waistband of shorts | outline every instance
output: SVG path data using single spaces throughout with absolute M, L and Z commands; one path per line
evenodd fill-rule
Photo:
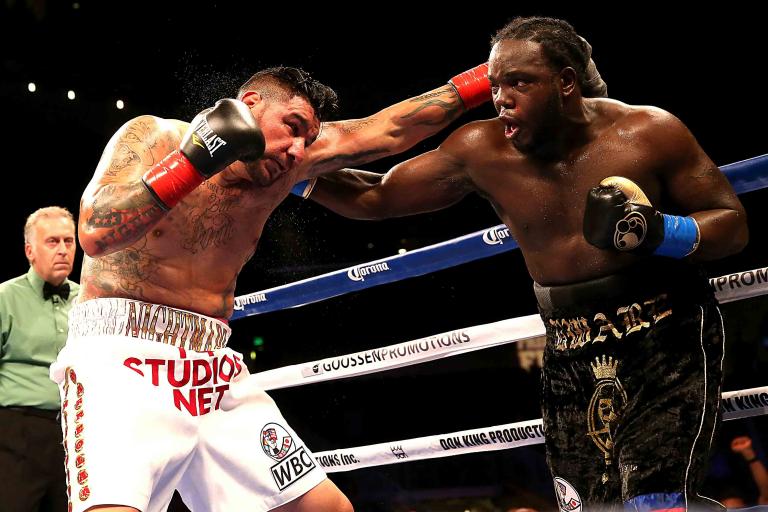
M 31 416 L 58 421 L 60 411 L 57 409 L 52 410 L 26 406 L 0 406 L 0 410 L 6 410 L 15 412 L 27 416 Z
M 545 315 L 563 311 L 587 309 L 595 305 L 602 305 L 615 301 L 637 300 L 666 292 L 671 296 L 683 294 L 687 296 L 712 296 L 713 292 L 700 268 L 694 265 L 665 258 L 651 258 L 650 260 L 628 267 L 620 272 L 591 280 L 561 286 L 544 286 L 534 283 L 534 290 L 540 310 Z
M 231 334 L 231 329 L 226 323 L 218 319 L 168 306 L 121 298 L 99 298 L 76 304 L 69 312 L 69 336 L 73 338 L 95 336 L 119 336 L 163 343 L 195 351 L 207 351 L 225 347 Z

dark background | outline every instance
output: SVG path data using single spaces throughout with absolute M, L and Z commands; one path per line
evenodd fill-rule
M 528 7 L 494 3 L 457 6 L 374 3 L 347 7 L 323 3 L 306 10 L 288 2 L 268 9 L 259 2 L 34 2 L 6 0 L 0 9 L 0 89 L 4 121 L 0 125 L 4 214 L 8 226 L 1 281 L 26 272 L 22 232 L 25 217 L 36 208 L 56 203 L 77 212 L 79 199 L 111 134 L 124 122 L 140 113 L 187 120 L 222 96 L 232 96 L 240 82 L 262 67 L 280 64 L 301 66 L 339 92 L 342 118 L 363 117 L 393 103 L 441 85 L 453 75 L 486 60 L 491 35 L 514 15 L 543 14 L 567 18 L 594 47 L 594 57 L 613 97 L 632 104 L 651 104 L 672 111 L 688 125 L 716 164 L 725 164 L 768 152 L 765 129 L 768 107 L 764 98 L 765 27 L 756 10 L 740 9 L 737 4 L 679 14 L 644 3 L 619 3 L 609 8 L 563 8 L 536 1 Z M 530 282 L 518 251 L 433 274 L 312 305 L 234 322 L 231 346 L 247 355 L 257 352 L 250 368 L 257 371 L 387 345 L 453 329 L 536 312 Z M 287 419 L 315 451 L 401 439 L 537 418 L 537 372 L 519 369 L 514 345 L 373 376 L 273 392 Z M 310 202 L 291 197 L 272 215 L 255 256 L 240 275 L 238 294 L 258 290 L 438 242 L 500 223 L 483 199 L 473 196 L 445 212 L 373 223 L 344 220 Z M 457 507 L 549 506 L 550 485 L 539 446 L 368 469 L 332 477 L 361 510 L 431 507 L 430 500 L 454 498 Z M 724 308 L 729 329 L 727 390 L 763 385 L 767 360 L 766 300 L 755 299 Z M 762 236 L 765 191 L 741 196 L 749 213 L 752 240 L 745 253 L 707 266 L 711 275 L 766 266 L 766 243 Z M 727 480 L 746 481 L 737 461 L 722 455 L 715 460 L 712 488 Z M 750 420 L 726 423 L 720 443 L 743 431 L 759 438 L 766 424 Z M 450 129 L 401 157 L 375 162 L 365 168 L 382 172 L 401 159 L 435 147 Z M 494 116 L 492 108 L 486 104 L 455 123 Z M 124 111 L 114 108 L 118 97 L 127 103 Z M 66 99 L 67 89 L 76 90 L 76 101 Z M 30 80 L 38 85 L 35 94 L 26 91 Z M 256 335 L 264 340 L 260 348 L 252 345 Z M 73 277 L 79 276 L 80 251 Z

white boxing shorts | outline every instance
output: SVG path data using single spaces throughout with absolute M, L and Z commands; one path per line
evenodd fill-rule
M 165 511 L 176 488 L 192 511 L 270 510 L 304 494 L 327 478 L 308 449 L 284 419 L 272 399 L 251 381 L 241 355 L 225 346 L 231 331 L 225 322 L 186 311 L 133 300 L 112 298 L 91 300 L 77 305 L 70 312 L 68 341 L 51 368 L 51 379 L 58 383 L 62 399 L 62 425 L 66 455 L 67 485 L 72 512 L 80 512 L 97 505 L 110 504 L 130 506 L 144 512 Z

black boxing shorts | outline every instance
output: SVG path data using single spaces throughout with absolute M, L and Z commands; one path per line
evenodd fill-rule
M 719 419 L 724 335 L 721 316 L 713 292 L 700 268 L 665 258 L 652 258 L 618 274 L 571 285 L 551 287 L 534 286 L 547 337 L 544 359 L 542 403 L 548 461 L 555 483 L 560 510 L 572 512 L 585 506 L 589 509 L 684 510 L 700 506 L 717 508 L 719 504 L 697 494 L 706 472 L 709 450 Z

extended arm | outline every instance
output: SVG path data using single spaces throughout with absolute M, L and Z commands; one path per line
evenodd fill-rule
M 420 95 L 395 104 L 365 118 L 328 123 L 324 123 L 320 138 L 309 148 L 305 160 L 308 166 L 304 176 L 316 176 L 348 167 L 360 165 L 405 151 L 424 139 L 438 132 L 466 110 L 490 100 L 490 87 L 487 77 L 487 65 L 483 64 L 456 76 L 447 84 Z
M 447 85 L 390 106 L 369 117 L 332 123 L 324 123 L 321 135 L 307 153 L 304 172 L 299 175 L 301 179 L 311 178 L 347 167 L 356 166 L 405 151 L 424 139 L 438 132 L 465 111 L 491 100 L 490 85 L 487 76 L 487 62 L 452 77 Z M 590 58 L 583 94 L 589 97 L 606 96 L 607 88 L 591 58 Z M 314 186 L 314 181 L 298 183 L 292 191 L 296 195 L 307 197 Z
M 456 203 L 475 188 L 466 171 L 466 157 L 465 128 L 461 128 L 445 141 L 439 148 L 399 164 L 384 175 L 365 171 L 346 169 L 319 178 L 311 199 L 343 216 L 359 219 L 377 219 L 401 216 L 438 210 Z

